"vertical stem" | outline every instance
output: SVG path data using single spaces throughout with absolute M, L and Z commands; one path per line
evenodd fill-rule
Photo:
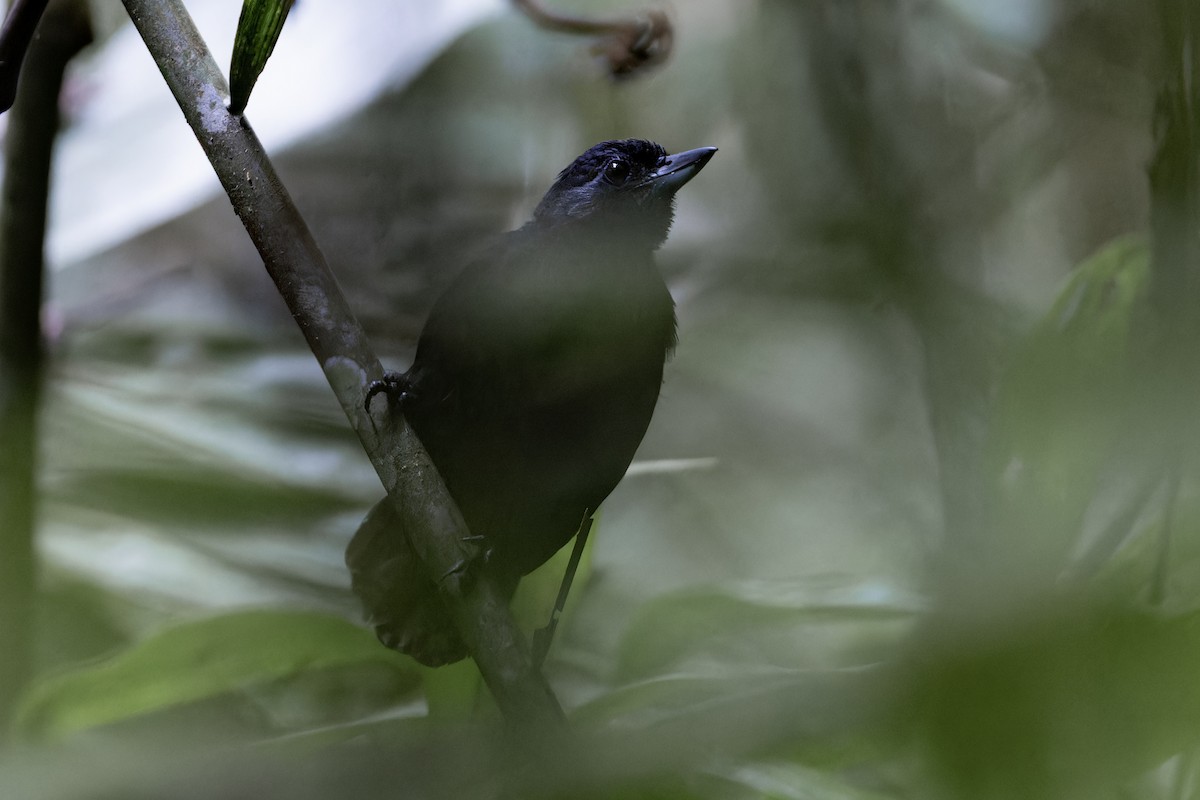
M 74 0 L 57 0 L 49 8 L 28 52 L 8 121 L 3 189 L 0 201 L 0 442 L 4 452 L 0 462 L 0 736 L 6 728 L 14 703 L 31 672 L 35 578 L 33 539 L 36 493 L 37 408 L 42 369 L 43 349 L 39 322 L 43 291 L 44 243 L 52 150 L 59 124 L 58 101 L 65 67 L 70 58 L 92 39 L 85 4 Z
M 897 60 L 902 56 L 896 36 L 904 27 L 902 7 L 825 0 L 800 5 L 816 97 L 815 112 L 824 122 L 851 189 L 862 197 L 862 207 L 854 221 L 865 254 L 911 320 L 925 358 L 923 379 L 930 426 L 938 462 L 945 544 L 940 555 L 940 576 L 948 589 L 974 598 L 994 547 L 989 536 L 985 512 L 984 456 L 994 388 L 1004 342 L 999 319 L 983 292 L 974 287 L 979 263 L 959 265 L 953 275 L 936 255 L 939 233 L 920 209 L 930 205 L 932 178 L 912 171 L 904 142 L 882 120 L 886 107 L 876 108 L 883 53 Z M 947 143 L 966 139 L 949 118 L 936 120 Z M 914 89 L 904 100 L 914 107 L 923 99 Z M 974 223 L 970 216 L 960 218 L 963 230 Z M 881 26 L 879 16 L 890 22 Z
M 12 0 L 8 9 L 8 13 L 0 29 L 0 112 L 6 111 L 12 107 L 17 90 L 21 68 L 30 43 L 49 0 Z
M 1194 302 L 1200 296 L 1200 182 L 1200 83 L 1200 11 L 1194 8 L 1194 0 L 1161 0 L 1165 55 L 1165 83 L 1159 95 L 1157 125 L 1158 147 L 1149 169 L 1151 188 L 1154 259 L 1150 296 L 1165 337 L 1178 343 L 1179 337 L 1198 328 Z
M 1146 413 L 1161 429 L 1156 432 L 1162 443 L 1169 489 L 1164 508 L 1164 525 L 1151 593 L 1152 600 L 1160 605 L 1165 599 L 1176 490 L 1182 470 L 1188 466 L 1188 450 L 1197 443 L 1194 402 L 1200 387 L 1200 372 L 1195 361 L 1195 347 L 1200 338 L 1200 189 L 1200 21 L 1200 11 L 1193 0 L 1160 0 L 1164 54 L 1164 84 L 1159 94 L 1156 121 L 1157 149 L 1149 168 L 1153 256 L 1149 294 L 1151 310 L 1146 346 L 1151 348 L 1144 379 L 1153 405 Z

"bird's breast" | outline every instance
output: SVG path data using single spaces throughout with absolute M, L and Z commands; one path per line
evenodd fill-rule
M 641 263 L 593 258 L 579 249 L 566 253 L 542 249 L 465 276 L 430 317 L 412 372 L 415 399 L 405 411 L 461 508 L 471 529 L 490 538 L 499 564 L 519 574 L 542 562 L 571 536 L 585 511 L 594 510 L 622 477 L 649 424 L 662 382 L 663 364 L 674 341 L 674 311 L 671 296 L 646 255 Z

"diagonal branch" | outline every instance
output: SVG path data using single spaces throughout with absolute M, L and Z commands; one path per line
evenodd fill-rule
M 180 0 L 123 0 L 126 7 L 271 275 L 311 348 L 387 491 L 431 577 L 461 574 L 460 565 L 471 558 L 464 521 L 417 437 L 402 420 L 385 420 L 378 426 L 362 406 L 366 384 L 382 376 L 382 368 L 311 234 L 278 177 L 247 120 L 228 111 L 228 89 L 218 68 Z M 511 724 L 555 729 L 563 723 L 562 711 L 540 672 L 532 665 L 528 645 L 513 621 L 504 597 L 482 574 L 471 580 L 441 581 L 454 619 L 502 713 Z

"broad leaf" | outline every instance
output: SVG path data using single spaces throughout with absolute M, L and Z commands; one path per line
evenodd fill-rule
M 397 690 L 411 688 L 419 680 L 415 663 L 382 647 L 369 632 L 335 616 L 314 613 L 256 610 L 235 613 L 180 625 L 150 637 L 110 659 L 82 669 L 46 679 L 32 687 L 19 708 L 15 725 L 18 734 L 31 739 L 58 739 L 72 733 L 210 699 L 330 669 L 370 665 L 390 672 Z
M 871 663 L 879 658 L 880 646 L 890 648 L 912 625 L 919 602 L 885 583 L 851 582 L 832 576 L 792 581 L 745 581 L 693 588 L 666 595 L 644 605 L 628 629 L 621 644 L 619 675 L 624 680 L 639 679 L 674 670 L 686 663 L 703 664 L 705 673 L 734 674 L 745 668 L 775 667 L 784 669 L 835 668 Z

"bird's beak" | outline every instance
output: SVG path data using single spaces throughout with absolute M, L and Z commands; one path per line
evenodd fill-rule
M 672 194 L 689 181 L 703 168 L 717 151 L 716 147 L 703 147 L 669 155 L 652 174 L 646 177 L 639 185 L 650 189 L 656 194 L 662 193 Z

